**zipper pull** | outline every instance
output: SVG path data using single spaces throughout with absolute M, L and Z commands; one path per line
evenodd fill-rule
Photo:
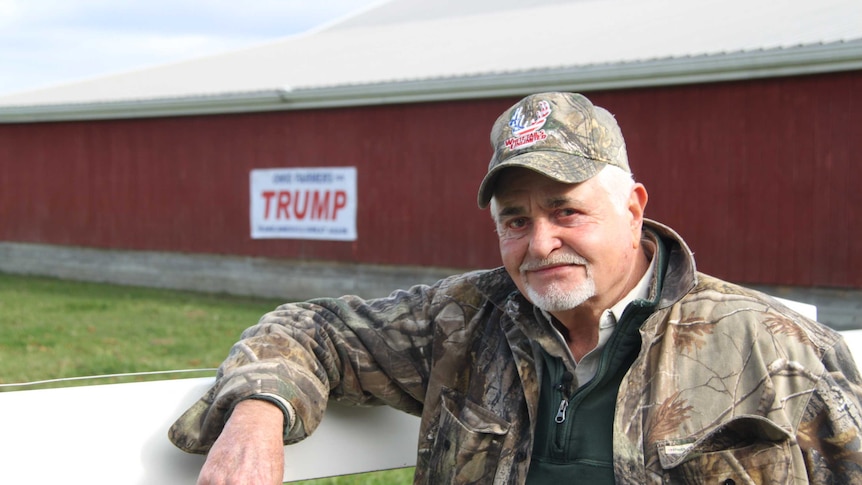
M 558 411 L 555 417 L 555 423 L 563 423 L 566 418 L 566 410 L 569 404 L 567 399 L 565 398 L 561 400 Z
M 569 405 L 568 399 L 569 389 L 574 377 L 569 371 L 565 371 L 560 382 L 556 387 L 558 391 L 563 395 L 554 421 L 559 424 L 564 422 L 566 418 L 566 411 Z

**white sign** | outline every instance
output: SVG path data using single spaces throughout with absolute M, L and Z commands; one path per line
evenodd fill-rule
M 310 168 L 255 169 L 250 172 L 250 209 L 251 237 L 255 239 L 278 238 L 353 241 L 357 238 L 356 228 L 357 196 L 355 167 L 322 167 Z

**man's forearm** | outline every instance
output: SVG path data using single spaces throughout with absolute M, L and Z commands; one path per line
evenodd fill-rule
M 283 454 L 283 443 L 284 413 L 276 404 L 263 400 L 249 399 L 240 402 L 236 405 L 221 434 L 210 450 L 199 477 L 198 485 L 236 485 L 249 483 L 276 484 L 282 483 L 284 467 Z

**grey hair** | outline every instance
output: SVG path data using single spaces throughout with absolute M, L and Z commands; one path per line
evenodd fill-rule
M 631 192 L 635 182 L 631 173 L 612 165 L 608 165 L 595 175 L 596 180 L 608 195 L 613 206 L 618 213 L 626 212 Z

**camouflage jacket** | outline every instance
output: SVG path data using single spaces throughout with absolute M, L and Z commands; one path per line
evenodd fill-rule
M 552 354 L 564 352 L 502 268 L 454 276 L 430 286 L 419 286 L 374 300 L 346 297 L 283 305 L 246 331 L 220 368 L 215 386 L 172 425 L 170 439 L 185 451 L 206 453 L 222 428 L 233 403 L 255 393 L 275 393 L 293 404 L 296 421 L 285 433 L 286 444 L 300 440 L 316 429 L 329 399 L 359 404 L 386 404 L 421 417 L 415 484 L 483 483 L 523 484 L 529 467 L 541 372 L 534 346 L 541 345 Z M 618 484 L 701 483 L 862 483 L 861 376 L 839 334 L 799 315 L 769 297 L 696 272 L 692 255 L 683 240 L 666 226 L 650 221 L 644 222 L 667 243 L 669 263 L 657 311 L 641 326 L 642 349 L 619 389 L 613 433 L 615 475 Z

